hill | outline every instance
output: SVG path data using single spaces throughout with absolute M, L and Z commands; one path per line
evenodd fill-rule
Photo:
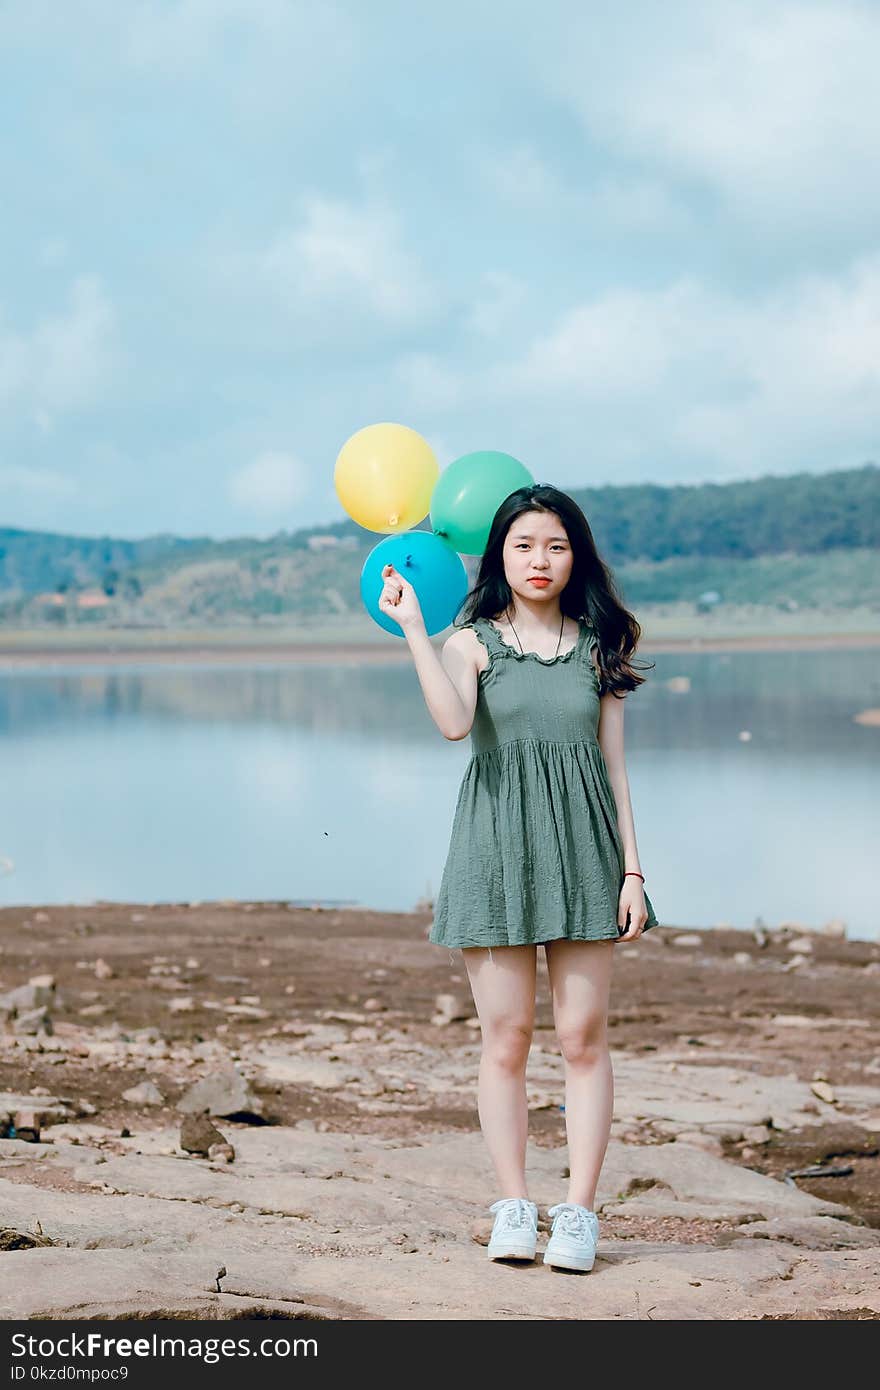
M 601 553 L 612 567 L 630 606 L 689 605 L 697 614 L 724 605 L 759 605 L 790 612 L 805 607 L 880 610 L 880 468 L 871 463 L 859 469 L 720 484 L 663 487 L 654 485 L 569 489 L 587 516 Z M 382 537 L 345 518 L 328 526 L 279 532 L 268 539 L 156 536 L 134 540 L 0 529 L 0 628 L 13 629 L 79 626 L 171 628 L 250 625 L 295 627 L 327 619 L 347 626 L 364 616 L 358 583 L 365 558 Z M 478 561 L 466 558 L 470 574 Z M 430 530 L 427 518 L 417 529 Z

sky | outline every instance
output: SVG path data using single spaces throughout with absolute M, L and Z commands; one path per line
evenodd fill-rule
M 880 4 L 843 0 L 629 3 L 497 0 L 419 4 L 382 0 L 0 0 L 0 116 L 3 125 L 0 308 L 0 525 L 91 535 L 263 536 L 347 519 L 332 484 L 335 460 L 347 437 L 369 423 L 397 420 L 426 437 L 441 467 L 476 449 L 504 450 L 522 461 L 535 479 L 570 489 L 612 483 L 694 483 L 847 468 L 880 458 Z

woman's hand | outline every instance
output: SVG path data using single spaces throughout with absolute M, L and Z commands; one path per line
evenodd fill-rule
M 618 912 L 618 928 L 628 928 L 618 937 L 618 941 L 631 941 L 637 939 L 643 932 L 648 916 L 642 881 L 633 875 L 624 878 L 619 897 Z
M 416 593 L 412 585 L 389 563 L 382 569 L 383 589 L 378 602 L 378 607 L 382 613 L 396 621 L 403 630 L 424 623 L 424 619 Z

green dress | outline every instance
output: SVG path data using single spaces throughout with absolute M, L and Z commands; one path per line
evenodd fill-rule
M 476 618 L 470 625 L 489 652 L 487 669 L 479 673 L 477 702 L 471 734 L 472 750 L 458 793 L 448 851 L 428 940 L 450 948 L 535 944 L 564 938 L 583 940 L 618 939 L 618 902 L 625 866 L 615 798 L 597 736 L 599 717 L 599 680 L 589 653 L 598 644 L 594 630 L 582 617 L 576 646 L 550 659 L 509 646 L 488 618 Z M 647 929 L 659 923 L 646 893 Z

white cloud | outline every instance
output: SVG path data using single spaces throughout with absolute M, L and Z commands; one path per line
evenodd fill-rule
M 29 330 L 19 331 L 0 323 L 0 400 L 10 407 L 26 411 L 43 433 L 50 427 L 52 414 L 79 409 L 99 397 L 112 378 L 118 349 L 114 341 L 115 312 L 97 276 L 81 275 L 71 285 L 67 308 L 39 319 Z
M 254 515 L 268 520 L 274 518 L 280 528 L 286 524 L 283 515 L 305 498 L 309 490 L 309 481 L 306 470 L 299 460 L 286 453 L 269 451 L 262 454 L 241 468 L 228 479 L 228 494 L 233 503 Z
M 332 0 L 315 5 L 287 0 L 133 0 L 121 6 L 116 0 L 81 0 L 75 5 L 59 5 L 53 0 L 29 0 L 27 5 L 0 6 L 0 44 L 4 52 L 33 50 L 42 64 L 54 43 L 63 53 L 65 78 L 83 79 L 88 98 L 94 100 L 101 89 L 119 87 L 124 102 L 133 84 L 143 80 L 154 90 L 156 81 L 211 94 L 238 116 L 290 120 L 294 112 L 305 127 L 313 116 L 315 102 L 349 78 L 359 52 L 358 21 Z
M 565 448 L 564 432 L 580 431 L 589 439 L 591 453 L 611 463 L 632 463 L 660 456 L 751 475 L 757 458 L 781 468 L 864 460 L 880 450 L 880 255 L 865 257 L 838 276 L 804 275 L 752 299 L 717 290 L 690 276 L 656 290 L 616 289 L 574 306 L 518 356 L 459 367 L 427 354 L 400 358 L 395 374 L 410 392 L 413 409 L 465 412 L 487 409 L 525 432 L 535 426 L 556 449 Z
M 858 0 L 807 0 L 769 5 L 753 0 L 718 0 L 708 5 L 693 0 L 660 10 L 643 2 L 628 6 L 625 23 L 620 10 L 591 6 L 561 28 L 545 53 L 545 81 L 574 108 L 591 135 L 620 157 L 712 189 L 725 200 L 729 216 L 781 221 L 788 231 L 807 215 L 825 225 L 857 220 L 866 231 L 880 206 L 879 183 L 872 176 L 880 127 L 880 89 L 876 77 L 880 47 L 880 10 Z
M 260 258 L 260 268 L 275 290 L 294 302 L 336 303 L 342 311 L 371 312 L 391 324 L 407 324 L 429 309 L 433 296 L 417 259 L 405 247 L 399 217 L 390 206 L 371 201 L 358 204 L 312 194 L 304 199 L 302 219 L 295 225 L 279 232 Z

